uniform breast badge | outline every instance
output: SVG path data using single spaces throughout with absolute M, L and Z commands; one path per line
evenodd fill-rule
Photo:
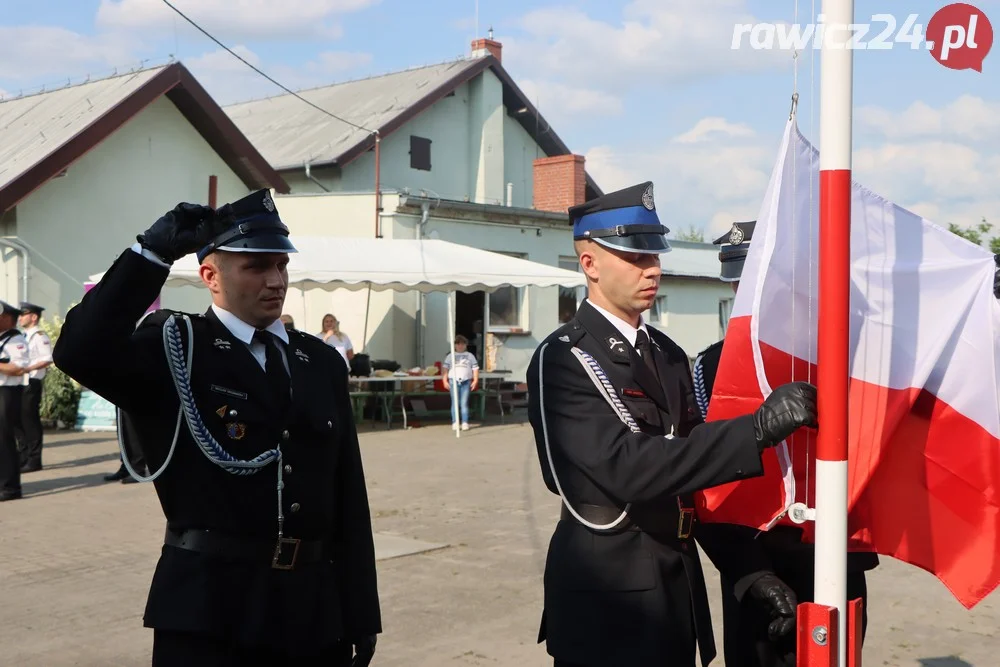
M 226 425 L 226 433 L 229 438 L 235 440 L 240 440 L 244 438 L 246 433 L 246 425 L 240 422 L 233 422 Z

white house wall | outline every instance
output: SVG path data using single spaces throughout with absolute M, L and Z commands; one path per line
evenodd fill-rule
M 734 295 L 730 284 L 717 280 L 671 276 L 662 276 L 659 294 L 666 296 L 667 302 L 666 322 L 660 321 L 650 322 L 665 333 L 684 350 L 688 357 L 693 359 L 699 352 L 709 345 L 721 339 L 719 316 L 719 304 L 721 299 L 732 299 Z M 647 321 L 650 313 L 646 313 Z
M 62 314 L 82 297 L 86 277 L 106 270 L 118 255 L 135 242 L 135 236 L 180 202 L 207 203 L 209 175 L 218 176 L 218 204 L 244 197 L 250 191 L 167 98 L 160 98 L 70 167 L 64 176 L 52 179 L 21 202 L 16 208 L 16 234 L 31 247 L 28 300 L 48 308 L 46 315 Z M 201 312 L 210 302 L 207 290 L 197 288 L 164 289 L 162 306 Z M 3 299 L 16 301 L 19 297 L 16 260 L 7 260 L 3 269 Z
M 532 207 L 532 183 L 533 159 L 544 156 L 531 136 L 503 105 L 502 83 L 491 71 L 487 70 L 469 82 L 458 87 L 453 95 L 443 98 L 380 142 L 380 186 L 382 190 L 420 192 L 450 200 L 506 205 L 507 183 L 512 184 L 512 206 Z M 374 151 L 368 151 L 341 169 L 330 167 L 311 167 L 311 181 L 302 170 L 282 173 L 294 194 L 324 193 L 323 187 L 338 193 L 374 192 Z M 410 135 L 431 139 L 431 171 L 419 170 L 410 167 Z
M 344 289 L 329 291 L 316 289 L 306 291 L 291 289 L 286 297 L 285 312 L 292 316 L 298 329 L 312 333 L 320 333 L 323 315 L 333 313 L 341 325 L 341 330 L 350 337 L 356 353 L 364 350 L 376 359 L 392 358 L 395 343 L 393 331 L 396 326 L 393 293 L 372 291 L 365 289 L 355 291 Z M 288 225 L 292 236 L 374 237 L 374 196 L 369 193 L 359 194 L 292 195 L 275 197 L 275 202 L 282 220 Z M 388 210 L 396 209 L 398 198 L 394 195 L 383 195 L 383 207 Z M 365 335 L 366 307 L 368 311 L 367 337 Z M 293 254 L 290 261 L 294 264 L 295 258 Z

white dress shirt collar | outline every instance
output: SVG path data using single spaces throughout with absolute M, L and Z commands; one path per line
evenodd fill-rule
M 626 339 L 630 345 L 635 346 L 637 331 L 641 329 L 649 336 L 648 331 L 641 315 L 640 317 L 638 330 L 629 323 L 596 304 L 588 299 L 585 301 L 606 318 Z
M 213 303 L 211 307 L 223 325 L 238 339 L 248 345 L 252 343 L 254 334 L 257 329 L 239 319 L 237 316 Z M 266 328 L 267 331 L 273 334 L 281 340 L 287 345 L 289 341 L 288 335 L 283 322 L 278 319 Z

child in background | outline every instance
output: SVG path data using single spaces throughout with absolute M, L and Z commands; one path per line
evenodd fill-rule
M 457 393 L 461 420 L 461 430 L 465 431 L 469 429 L 468 418 L 468 408 L 470 392 L 475 390 L 478 384 L 479 366 L 474 355 L 467 351 L 468 339 L 461 335 L 457 335 L 454 342 L 455 348 L 455 357 L 453 361 L 451 353 L 447 355 L 442 365 L 448 371 L 442 379 L 443 387 L 450 392 L 452 383 Z M 459 427 L 459 415 L 455 414 L 454 398 L 452 404 L 452 428 L 456 431 Z

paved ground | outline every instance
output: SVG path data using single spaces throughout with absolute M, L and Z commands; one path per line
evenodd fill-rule
M 363 433 L 362 442 L 374 520 L 382 557 L 404 552 L 417 540 L 446 548 L 379 560 L 379 576 L 385 628 L 374 663 L 381 667 L 506 666 L 531 667 L 552 664 L 536 641 L 545 548 L 559 503 L 542 486 L 529 428 L 515 424 L 475 428 L 457 441 L 445 426 Z M 140 625 L 149 579 L 159 551 L 163 522 L 154 492 L 146 485 L 105 484 L 100 476 L 117 469 L 117 445 L 104 434 L 61 433 L 46 436 L 46 470 L 25 477 L 26 499 L 0 505 L 0 665 L 7 667 L 129 667 L 149 664 L 151 633 Z M 1000 639 L 993 637 L 1000 621 L 997 594 L 972 611 L 965 611 L 935 579 L 914 568 L 888 560 L 870 579 L 873 599 L 865 662 L 868 666 L 933 667 L 995 667 L 1000 664 Z M 710 594 L 717 599 L 717 577 L 708 564 Z M 721 614 L 715 610 L 718 637 Z

